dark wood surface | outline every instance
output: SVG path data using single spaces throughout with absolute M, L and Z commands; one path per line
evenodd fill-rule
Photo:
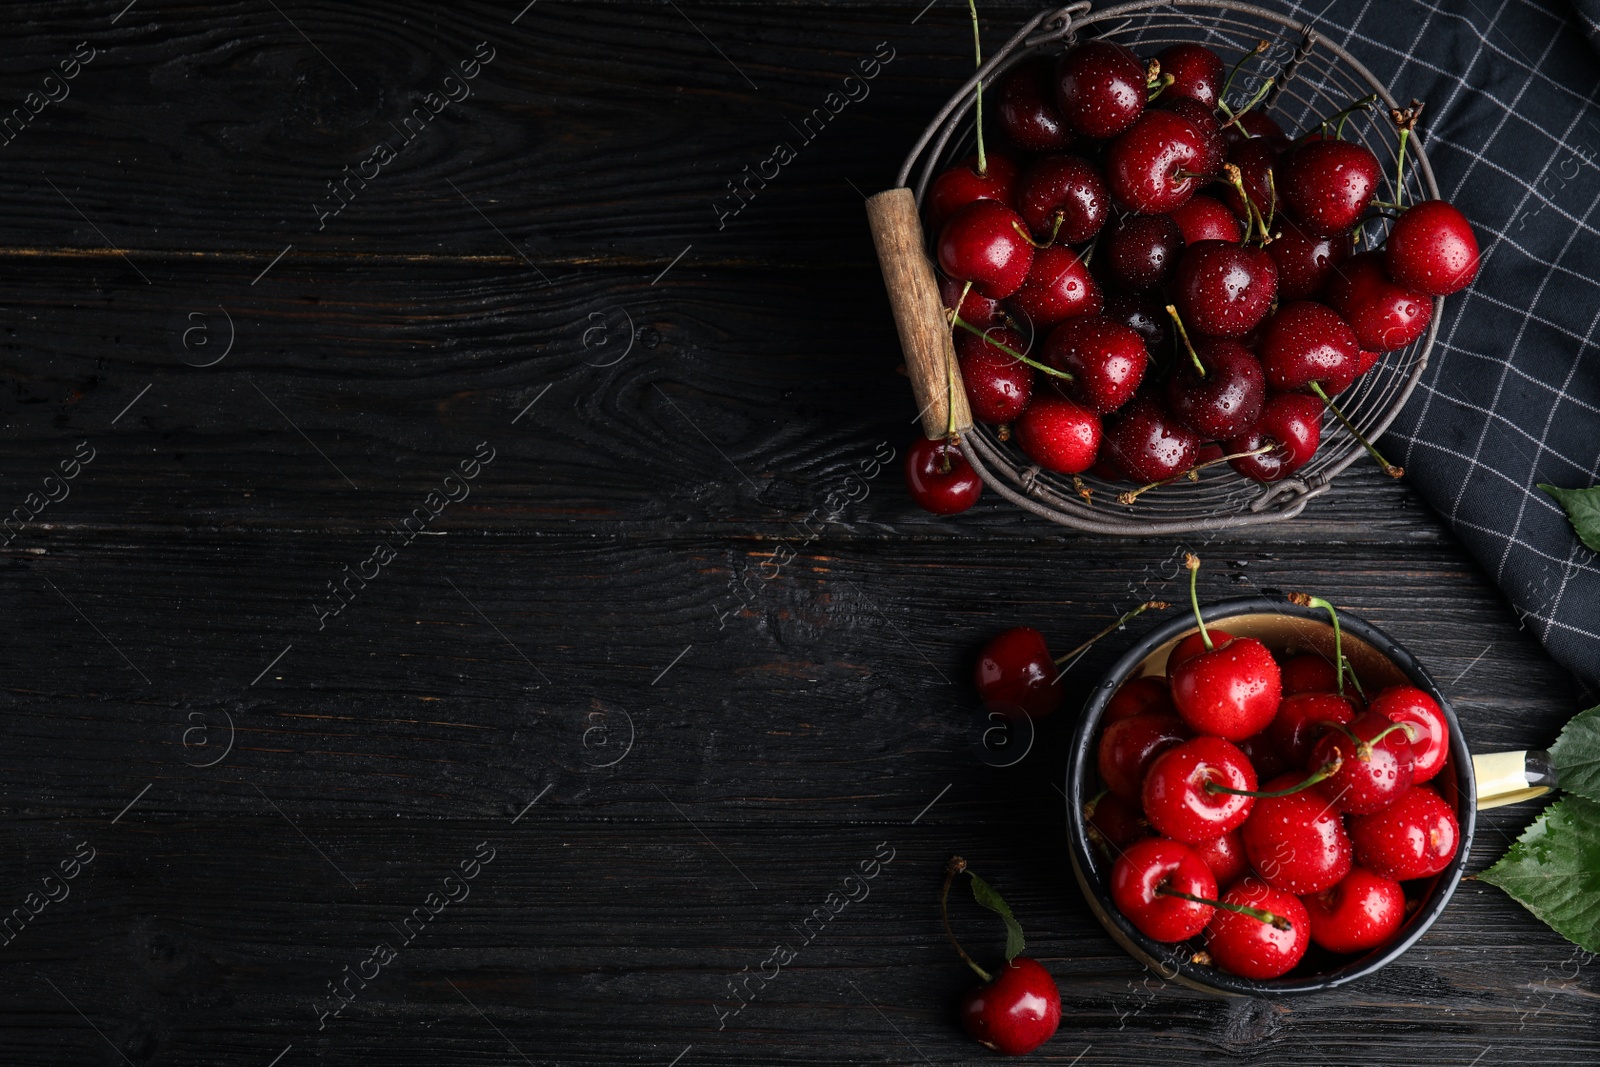
M 9 4 L 0 103 L 19 102 L 83 40 L 99 53 L 3 152 L 4 508 L 20 505 L 84 441 L 96 457 L 4 550 L 3 910 L 16 906 L 85 841 L 96 858 L 0 952 L 0 1059 L 9 1064 L 812 1064 L 985 1062 L 952 1021 L 965 973 L 938 929 L 936 897 L 943 860 L 959 851 L 1006 892 L 1065 994 L 1062 1031 L 1035 1059 L 1052 1063 L 1455 1064 L 1600 1062 L 1596 969 L 1497 890 L 1468 880 L 1432 932 L 1381 975 L 1334 993 L 1284 1001 L 1216 1000 L 1159 983 L 1117 949 L 1088 913 L 1066 865 L 1061 781 L 1066 722 L 1050 724 L 1018 767 L 987 768 L 974 756 L 970 658 L 988 633 L 1030 622 L 1065 648 L 1170 581 L 1185 547 L 1206 555 L 1203 596 L 1312 588 L 1395 634 L 1447 684 L 1478 752 L 1543 745 L 1576 706 L 1571 685 L 1412 490 L 1359 465 L 1291 524 L 1182 541 L 1081 538 L 993 501 L 950 521 L 911 506 L 895 465 L 853 482 L 851 473 L 909 440 L 911 409 L 859 196 L 887 184 L 913 134 L 968 68 L 969 43 L 958 5 L 598 4 L 335 5 L 100 1 Z M 496 57 L 323 231 L 311 203 L 484 40 Z M 718 229 L 717 198 L 885 40 L 896 58 L 751 204 Z M 893 851 L 893 861 L 736 1016 L 728 982 L 760 966 L 861 862 Z M 409 544 L 391 531 L 483 443 L 495 459 Z M 468 889 L 408 941 L 400 926 L 459 865 L 494 850 Z M 395 558 L 323 626 L 329 584 L 370 557 L 380 537 L 398 543 Z M 319 1031 L 328 983 L 360 969 L 381 941 L 396 955 Z M 1531 815 L 1512 808 L 1482 818 L 1471 869 L 1492 863 Z M 1086 688 L 1144 622 L 1074 668 Z M 995 40 L 1032 5 L 987 3 Z M 969 911 L 959 925 L 980 943 L 995 932 Z

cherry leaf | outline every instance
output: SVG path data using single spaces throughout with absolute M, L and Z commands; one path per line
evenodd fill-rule
M 1534 821 L 1500 861 L 1477 877 L 1501 888 L 1558 933 L 1588 951 L 1600 953 L 1600 803 L 1570 794 L 1549 807 Z
M 977 903 L 999 915 L 1005 924 L 1007 932 L 1005 957 L 1008 962 L 1025 950 L 1025 943 L 1022 930 L 1005 901 L 991 886 L 969 870 L 973 895 Z
M 1559 785 L 1562 790 L 1600 802 L 1600 705 L 1579 714 L 1569 721 L 1549 751 L 1556 768 Z
M 1593 551 L 1600 552 L 1600 486 L 1583 489 L 1563 489 L 1552 485 L 1540 483 L 1538 487 L 1558 501 L 1566 511 L 1571 524 L 1584 544 Z

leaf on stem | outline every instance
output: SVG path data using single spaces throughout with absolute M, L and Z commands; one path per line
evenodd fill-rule
M 991 886 L 969 870 L 968 874 L 971 879 L 973 896 L 977 903 L 999 915 L 1005 924 L 1007 933 L 1005 956 L 1008 962 L 1024 951 L 1025 943 L 1022 930 L 1005 901 Z
M 1500 861 L 1477 877 L 1502 889 L 1558 933 L 1588 951 L 1600 953 L 1600 804 L 1581 796 L 1567 795 L 1543 812 Z
M 1600 705 L 1580 713 L 1568 722 L 1548 752 L 1557 768 L 1557 780 L 1564 791 L 1582 796 L 1592 801 L 1600 802 Z

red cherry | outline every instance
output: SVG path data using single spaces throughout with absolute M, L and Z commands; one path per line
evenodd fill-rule
M 1115 284 L 1131 291 L 1140 292 L 1164 285 L 1173 276 L 1185 246 L 1182 232 L 1176 221 L 1167 216 L 1135 216 L 1126 217 L 1113 224 L 1107 232 L 1105 252 L 1108 275 Z
M 1003 299 L 1012 295 L 1024 284 L 1032 263 L 1034 249 L 1025 235 L 1021 218 L 1007 206 L 992 200 L 978 200 L 958 210 L 942 228 L 938 242 L 938 261 L 946 274 L 962 282 L 971 281 L 975 289 L 992 299 Z
M 1136 715 L 1148 713 L 1176 715 L 1176 710 L 1171 699 L 1170 688 L 1165 678 L 1158 676 L 1145 676 L 1124 682 L 1109 699 L 1103 713 L 1103 721 L 1108 725 Z
M 1018 166 L 1007 156 L 991 152 L 986 154 L 986 171 L 979 174 L 977 156 L 972 156 L 941 173 L 930 186 L 925 204 L 927 230 L 935 233 L 961 208 L 980 200 L 988 200 L 1008 204 L 1012 202 L 1019 172 Z
M 1088 40 L 1069 50 L 1057 64 L 1055 89 L 1057 103 L 1069 126 L 1082 135 L 1097 138 L 1110 138 L 1131 126 L 1144 111 L 1147 97 L 1147 73 L 1144 64 L 1126 47 L 1105 40 Z
M 1193 169 L 1200 174 L 1213 175 L 1219 172 L 1226 156 L 1226 147 L 1215 112 L 1190 99 L 1180 98 L 1164 99 L 1158 104 L 1159 109 L 1169 111 L 1186 119 L 1201 133 L 1203 150 L 1200 165 Z
M 1166 393 L 1168 407 L 1179 421 L 1203 438 L 1225 440 L 1247 432 L 1258 420 L 1266 400 L 1266 381 L 1261 363 L 1246 349 L 1230 340 L 1201 341 L 1194 350 L 1206 370 L 1203 378 L 1192 361 L 1181 361 L 1167 382 Z
M 1189 329 L 1209 336 L 1233 338 L 1246 334 L 1267 316 L 1276 292 L 1277 270 L 1272 257 L 1263 249 L 1249 248 L 1220 241 L 1204 241 L 1187 247 L 1179 261 L 1173 282 L 1174 303 Z
M 1471 227 L 1463 214 L 1451 204 L 1437 199 L 1417 203 L 1404 211 L 1392 226 L 1385 247 L 1387 271 L 1397 284 L 1427 295 L 1444 296 L 1459 291 L 1471 283 L 1478 270 L 1479 249 Z
M 1034 719 L 1041 719 L 1057 711 L 1065 699 L 1065 687 L 1055 683 L 1059 674 L 1042 633 L 1031 627 L 1016 627 L 996 635 L 982 648 L 975 670 L 975 681 L 980 696 L 989 711 L 1011 716 L 1020 713 Z
M 1248 220 L 1252 212 L 1264 219 L 1274 219 L 1274 231 L 1282 214 L 1278 210 L 1278 197 L 1275 165 L 1278 153 L 1265 139 L 1254 138 L 1235 143 L 1227 150 L 1226 160 L 1239 168 L 1243 187 L 1250 202 L 1250 210 L 1234 188 L 1227 185 L 1220 194 L 1225 204 L 1241 219 Z
M 1190 731 L 1176 715 L 1151 714 L 1137 716 L 1113 723 L 1102 732 L 1097 751 L 1097 768 L 1100 776 L 1112 793 L 1129 801 L 1138 801 L 1150 765 L 1158 758 L 1190 737 Z
M 1330 889 L 1303 898 L 1311 923 L 1310 937 L 1314 943 L 1329 951 L 1345 954 L 1364 953 L 1385 944 L 1397 933 L 1405 918 L 1405 898 L 1403 889 L 1398 882 L 1355 866 L 1340 883 Z
M 1002 307 L 999 301 L 983 296 L 973 287 L 969 288 L 965 283 L 946 277 L 939 277 L 939 283 L 942 301 L 946 308 L 955 309 L 963 320 L 980 329 L 1001 323 L 1003 319 Z M 967 294 L 962 297 L 963 290 Z
M 1101 440 L 1101 424 L 1097 416 L 1069 399 L 1049 393 L 1038 394 L 1015 422 L 1014 435 L 1020 448 L 1033 462 L 1050 471 L 1069 474 L 1081 473 L 1092 465 Z
M 1460 830 L 1455 814 L 1444 800 L 1429 788 L 1414 786 L 1389 807 L 1372 814 L 1350 816 L 1349 833 L 1354 843 L 1356 862 L 1376 873 L 1400 881 L 1431 876 L 1443 871 L 1454 857 L 1460 841 Z
M 1228 464 L 1241 474 L 1260 482 L 1272 482 L 1291 475 L 1312 459 L 1320 442 L 1323 405 L 1320 399 L 1307 394 L 1289 393 L 1269 397 L 1255 426 L 1244 435 L 1228 440 L 1223 447 L 1231 454 L 1250 452 L 1269 444 L 1278 446 L 1269 452 L 1230 460 Z
M 1075 376 L 1067 391 L 1084 407 L 1097 414 L 1105 414 L 1120 407 L 1132 398 L 1146 371 L 1148 356 L 1142 337 L 1132 328 L 1100 315 L 1094 315 L 1065 321 L 1051 332 L 1044 345 L 1044 361 Z
M 1106 296 L 1104 314 L 1109 318 L 1132 328 L 1143 338 L 1148 352 L 1162 352 L 1168 339 L 1167 324 L 1170 320 L 1160 305 L 1148 298 L 1129 294 L 1115 294 Z
M 1431 300 L 1390 280 L 1385 272 L 1382 253 L 1366 252 L 1353 257 L 1334 273 L 1326 289 L 1327 302 L 1353 329 L 1362 349 L 1379 352 L 1392 351 L 1409 345 L 1427 330 L 1433 308 Z
M 1192 244 L 1204 240 L 1216 240 L 1238 244 L 1243 237 L 1240 221 L 1222 202 L 1201 193 L 1168 214 L 1178 225 L 1186 244 Z
M 1276 777 L 1290 769 L 1289 763 L 1280 752 L 1271 737 L 1270 726 L 1267 730 L 1237 742 L 1238 746 L 1251 762 L 1256 771 L 1258 779 L 1265 780 Z
M 1076 252 L 1070 247 L 1053 245 L 1037 251 L 1025 283 L 1010 299 L 1010 306 L 1041 330 L 1078 317 L 1097 315 L 1104 306 L 1100 288 Z
M 1322 788 L 1312 788 L 1282 796 L 1259 798 L 1240 832 L 1254 870 L 1271 886 L 1298 895 L 1320 892 L 1337 884 L 1349 873 L 1352 865 L 1352 844 L 1338 811 Z M 1262 791 L 1273 792 L 1294 788 L 1303 781 L 1300 772 L 1291 772 L 1265 784 Z
M 1338 762 L 1339 770 L 1323 784 L 1324 790 L 1341 811 L 1351 814 L 1366 814 L 1382 810 L 1392 804 L 1412 785 L 1415 762 L 1405 725 L 1393 722 L 1381 713 L 1368 712 L 1353 720 L 1347 728 L 1354 738 L 1340 731 L 1328 730 L 1312 749 L 1311 764 L 1315 767 Z
M 1025 222 L 1041 239 L 1053 238 L 1061 244 L 1078 244 L 1089 240 L 1099 233 L 1109 214 L 1110 201 L 1105 183 L 1096 167 L 1083 158 L 1072 155 L 1053 155 L 1041 158 L 1024 172 L 1017 186 L 1017 208 Z
M 1302 693 L 1329 692 L 1336 690 L 1338 683 L 1338 671 L 1330 660 L 1319 654 L 1305 653 L 1288 658 L 1280 664 L 1284 697 Z
M 1280 125 L 1270 116 L 1258 110 L 1252 110 L 1238 116 L 1237 122 L 1226 127 L 1223 131 L 1223 135 L 1230 145 L 1256 138 L 1262 139 L 1278 153 L 1290 148 L 1291 141 Z
M 1421 784 L 1434 778 L 1446 763 L 1449 751 L 1449 734 L 1448 725 L 1441 707 L 1423 690 L 1410 686 L 1395 686 L 1384 690 L 1374 696 L 1369 706 L 1371 711 L 1383 715 L 1392 721 L 1409 723 L 1415 727 L 1416 735 L 1412 743 L 1414 759 L 1413 784 Z
M 1348 724 L 1355 718 L 1355 711 L 1350 701 L 1334 692 L 1321 691 L 1285 696 L 1266 732 L 1276 749 L 1293 767 L 1302 768 L 1311 763 L 1313 749 L 1331 724 Z
M 992 981 L 969 992 L 961 1002 L 960 1013 L 965 1031 L 974 1039 L 990 1049 L 1009 1055 L 1023 1055 L 1039 1047 L 1054 1034 L 1060 1022 L 1060 994 L 1056 982 L 1044 967 L 1031 958 L 1018 955 L 1000 969 Z
M 1217 896 L 1217 882 L 1212 871 L 1198 854 L 1182 843 L 1160 838 L 1151 838 L 1136 842 L 1127 848 L 1113 866 L 1110 881 L 1110 893 L 1113 903 L 1138 930 L 1159 941 L 1174 942 L 1189 939 L 1204 930 L 1214 910 L 1211 904 L 1189 899 L 1179 894 L 1211 900 Z
M 957 447 L 945 439 L 931 440 L 919 437 L 908 449 L 904 469 L 906 484 L 914 501 L 925 510 L 937 515 L 951 515 L 967 510 L 975 504 L 982 492 L 982 481 Z
M 1354 379 L 1360 349 L 1353 329 L 1329 307 L 1312 301 L 1297 301 L 1283 305 L 1267 320 L 1260 348 L 1261 364 L 1269 384 L 1276 390 L 1284 392 L 1305 390 L 1313 382 L 1324 384 Z
M 1003 326 L 993 326 L 981 336 L 965 331 L 957 331 L 955 341 L 959 369 L 973 415 L 978 421 L 995 424 L 1008 423 L 1017 418 L 1029 403 L 1034 387 L 1034 370 L 991 342 L 997 342 L 1016 351 L 1026 351 L 1027 341 L 1015 331 Z
M 1176 745 L 1154 760 L 1145 775 L 1140 796 L 1148 823 L 1160 834 L 1188 844 L 1211 840 L 1243 825 L 1255 802 L 1252 797 L 1208 789 L 1208 784 L 1253 792 L 1257 779 L 1247 759 L 1237 747 L 1218 736 L 1200 736 Z
M 1359 143 L 1338 140 L 1316 140 L 1299 144 L 1284 154 L 1279 164 L 1280 192 L 1286 209 L 1308 234 L 1335 235 L 1351 229 L 1372 201 L 1380 183 L 1381 169 L 1375 154 Z
M 1310 921 L 1306 908 L 1296 897 L 1270 886 L 1258 879 L 1252 877 L 1241 880 L 1222 896 L 1222 902 L 1258 909 L 1274 916 L 1287 928 L 1221 908 L 1217 909 L 1206 931 L 1207 949 L 1216 965 L 1229 972 L 1254 980 L 1265 980 L 1282 976 L 1299 963 L 1309 945 Z
M 1174 81 L 1163 91 L 1162 99 L 1175 96 L 1191 99 L 1209 109 L 1217 107 L 1225 71 L 1222 60 L 1216 53 L 1200 44 L 1185 42 L 1168 46 L 1156 54 L 1162 76 L 1171 75 Z
M 1106 433 L 1106 456 L 1124 475 L 1139 483 L 1157 482 L 1177 475 L 1193 466 L 1199 445 L 1198 437 L 1155 401 L 1146 396 L 1135 399 L 1119 412 Z
M 1001 129 L 1011 142 L 1026 150 L 1040 152 L 1066 150 L 1076 140 L 1055 102 L 1053 62 L 1040 58 L 1017 65 L 997 87 L 994 113 Z
M 1213 872 L 1218 885 L 1228 886 L 1250 873 L 1250 866 L 1240 831 L 1236 829 L 1220 836 L 1193 846 L 1194 850 Z
M 1307 235 L 1293 220 L 1283 219 L 1276 237 L 1268 247 L 1278 269 L 1279 299 L 1284 301 L 1301 300 L 1317 295 L 1336 271 L 1350 256 L 1350 242 L 1347 235 L 1325 236 Z
M 1265 646 L 1253 638 L 1243 637 L 1232 639 L 1181 663 L 1171 675 L 1173 698 L 1182 719 L 1194 730 L 1233 741 L 1242 740 L 1260 732 L 1272 721 L 1281 699 L 1281 681 L 1278 666 Z
M 1177 667 L 1186 661 L 1209 650 L 1203 634 L 1197 630 L 1180 639 L 1169 653 L 1165 668 L 1169 681 Z M 1208 626 L 1207 631 L 1213 644 L 1220 644 L 1234 639 L 1234 635 L 1216 626 Z
M 1131 802 L 1108 791 L 1103 793 L 1086 805 L 1085 818 L 1090 838 L 1103 845 L 1108 852 L 1120 853 L 1126 846 L 1149 835 L 1150 829 L 1135 801 Z
M 1188 119 L 1172 111 L 1158 109 L 1146 113 L 1128 129 L 1111 142 L 1106 155 L 1106 183 L 1113 197 L 1134 211 L 1145 214 L 1168 213 L 1186 202 L 1204 179 L 1205 168 L 1211 161 L 1204 132 Z

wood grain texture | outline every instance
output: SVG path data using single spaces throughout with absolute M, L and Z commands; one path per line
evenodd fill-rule
M 1006 893 L 1064 992 L 1063 1030 L 1034 1060 L 1054 1064 L 1599 1062 L 1596 968 L 1493 887 L 1464 881 L 1446 915 L 1404 959 L 1354 988 L 1280 1003 L 1214 1000 L 1156 982 L 1100 932 L 1070 879 L 1059 785 L 1071 708 L 1007 771 L 978 761 L 971 656 L 1000 627 L 1036 624 L 1064 648 L 1172 583 L 1185 547 L 1205 556 L 1204 598 L 1311 588 L 1387 630 L 1419 656 L 1455 700 L 1476 751 L 1543 745 L 1577 705 L 1570 685 L 1412 490 L 1359 463 L 1292 523 L 1172 541 L 1084 538 L 990 500 L 952 520 L 922 515 L 907 501 L 897 468 L 915 413 L 857 192 L 874 192 L 971 60 L 958 6 L 841 4 L 536 4 L 388 5 L 381 9 L 168 2 L 13 5 L 1 91 L 17 102 L 84 39 L 105 50 L 5 148 L 0 344 L 10 386 L 0 398 L 0 517 L 88 442 L 95 458 L 0 551 L 6 641 L 0 644 L 0 916 L 86 841 L 96 859 L 0 951 L 0 1059 L 9 1064 L 823 1064 L 988 1062 L 952 1023 L 964 973 L 939 931 L 935 896 L 944 859 L 959 850 Z M 482 40 L 498 50 L 475 84 L 319 233 L 310 202 Z M 896 58 L 720 230 L 717 199 L 885 40 Z M 729 991 L 883 843 L 895 859 L 741 1011 Z M 413 939 L 397 929 L 483 841 L 496 857 Z M 483 442 L 495 456 L 414 538 L 395 531 Z M 319 1031 L 327 986 L 384 941 L 396 957 Z M 1490 864 L 1532 815 L 1512 807 L 1482 817 L 1470 869 Z M 340 607 L 330 591 L 382 541 L 396 553 Z M 1081 691 L 1148 622 L 1140 620 L 1073 668 Z M 984 5 L 990 37 L 1034 9 L 1010 0 Z M 972 908 L 958 918 L 972 944 L 994 946 L 996 931 Z

